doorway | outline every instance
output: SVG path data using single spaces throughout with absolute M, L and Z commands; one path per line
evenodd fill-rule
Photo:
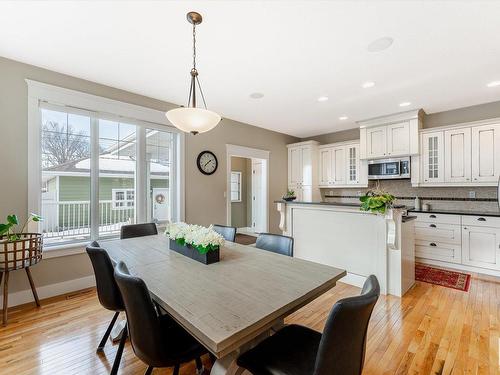
M 227 225 L 233 226 L 237 228 L 237 233 L 244 235 L 256 236 L 259 233 L 268 232 L 268 172 L 269 152 L 264 150 L 254 149 L 241 146 L 227 145 L 227 191 L 226 195 L 227 199 Z

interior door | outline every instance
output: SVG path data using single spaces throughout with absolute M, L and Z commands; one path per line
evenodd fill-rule
M 386 144 L 387 140 L 386 133 L 387 126 L 381 126 L 379 127 L 367 128 L 367 158 L 375 158 L 382 157 L 386 155 Z
M 263 166 L 261 161 L 252 161 L 252 226 L 253 231 L 256 233 L 265 232 L 264 223 L 264 213 L 265 211 L 263 207 L 264 202 L 263 181 Z
M 472 182 L 489 182 L 496 183 L 500 175 L 500 125 L 492 124 L 494 125 L 488 125 L 473 127 L 472 132 Z
M 409 122 L 403 122 L 392 124 L 387 126 L 387 154 L 391 156 L 402 156 L 410 154 L 410 129 Z
M 422 156 L 423 166 L 422 175 L 424 183 L 444 183 L 444 151 L 443 132 L 434 132 L 432 133 L 426 133 L 422 135 Z
M 462 128 L 464 129 L 449 130 L 445 132 L 445 182 L 471 182 L 471 128 Z

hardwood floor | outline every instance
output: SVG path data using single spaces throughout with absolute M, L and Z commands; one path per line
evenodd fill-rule
M 473 275 L 470 291 L 464 292 L 419 282 L 403 299 L 382 296 L 377 304 L 370 323 L 364 375 L 407 374 L 499 374 L 499 352 L 500 280 L 484 276 Z M 94 290 L 88 290 L 66 296 L 42 301 L 42 308 L 27 306 L 11 309 L 8 327 L 0 327 L 0 374 L 105 374 L 109 373 L 117 346 L 108 342 L 103 355 L 96 355 L 95 349 L 113 314 L 100 307 Z M 334 302 L 338 299 L 359 293 L 359 288 L 340 283 L 336 287 L 288 318 L 286 323 L 299 323 L 322 331 L 326 316 Z M 147 367 L 135 357 L 127 342 L 119 374 L 143 374 Z M 195 374 L 194 363 L 180 369 L 182 374 Z M 154 374 L 167 374 L 172 373 L 167 369 L 155 369 Z M 209 358 L 204 358 L 205 365 L 209 367 Z

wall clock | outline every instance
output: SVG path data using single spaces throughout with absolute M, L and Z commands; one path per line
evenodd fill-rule
M 197 165 L 200 172 L 206 175 L 212 175 L 217 169 L 218 165 L 218 161 L 215 155 L 215 154 L 210 151 L 203 151 L 198 155 L 197 160 Z

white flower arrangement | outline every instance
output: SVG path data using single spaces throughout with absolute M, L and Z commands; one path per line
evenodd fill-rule
M 181 223 L 172 223 L 167 226 L 165 233 L 165 235 L 176 242 L 181 245 L 190 245 L 200 252 L 202 254 L 206 254 L 207 252 L 215 250 L 224 245 L 225 240 L 221 235 L 213 230 L 213 226 L 207 227 L 179 222 Z

